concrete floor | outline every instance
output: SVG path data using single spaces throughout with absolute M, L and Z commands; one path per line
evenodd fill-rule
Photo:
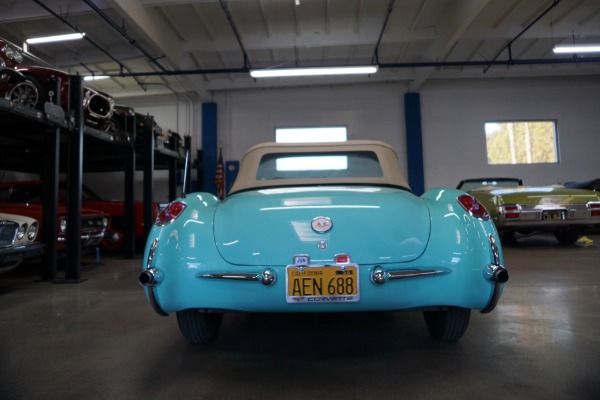
M 37 283 L 39 266 L 30 263 L 0 277 L 0 399 L 345 399 L 600 399 L 600 235 L 588 236 L 595 241 L 593 247 L 560 246 L 551 236 L 536 236 L 504 248 L 510 279 L 497 309 L 487 316 L 473 312 L 469 329 L 461 341 L 450 345 L 430 338 L 420 313 L 327 314 L 299 315 L 265 314 L 226 314 L 219 339 L 208 346 L 190 346 L 179 333 L 175 316 L 160 317 L 151 310 L 136 279 L 143 260 L 102 259 L 105 265 L 83 271 L 84 282 L 76 284 Z

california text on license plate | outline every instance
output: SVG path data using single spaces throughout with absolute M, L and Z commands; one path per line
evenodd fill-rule
M 324 265 L 310 266 L 288 265 L 286 268 L 286 301 L 289 303 L 312 303 L 335 302 L 355 302 L 359 301 L 360 295 L 359 288 L 358 265 L 354 264 L 343 265 Z

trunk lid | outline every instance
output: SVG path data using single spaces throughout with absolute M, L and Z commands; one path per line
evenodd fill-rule
M 283 265 L 290 264 L 294 255 L 304 254 L 309 256 L 312 263 L 331 262 L 336 254 L 349 253 L 352 262 L 366 264 L 380 263 L 407 262 L 418 258 L 424 251 L 429 237 L 430 225 L 429 209 L 420 198 L 404 190 L 381 187 L 313 187 L 268 189 L 238 193 L 222 202 L 217 209 L 214 219 L 214 230 L 216 245 L 222 257 L 229 263 L 243 265 Z M 325 233 L 318 233 L 310 225 L 316 217 L 326 217 L 332 220 L 333 227 Z

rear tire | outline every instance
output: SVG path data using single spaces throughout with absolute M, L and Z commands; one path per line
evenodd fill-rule
M 575 243 L 579 238 L 581 234 L 581 230 L 577 228 L 567 228 L 569 229 L 562 230 L 555 232 L 555 237 L 561 244 L 566 245 L 570 245 Z
M 447 310 L 439 311 L 425 311 L 423 314 L 428 328 L 432 336 L 443 341 L 457 341 L 463 336 L 468 326 L 470 319 L 471 310 L 469 309 L 458 307 L 451 307 Z
M 179 328 L 184 337 L 192 344 L 204 344 L 216 338 L 218 334 L 222 321 L 223 313 L 212 313 L 202 312 L 196 309 L 186 309 L 186 310 L 176 312 Z
M 515 232 L 513 231 L 504 231 L 499 233 L 500 239 L 502 244 L 514 244 L 516 243 L 516 239 Z

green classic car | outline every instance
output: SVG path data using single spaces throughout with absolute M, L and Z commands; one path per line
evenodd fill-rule
M 522 180 L 515 178 L 480 178 L 461 181 L 457 188 L 467 192 L 476 198 L 484 205 L 491 215 L 502 238 L 509 241 L 514 238 L 515 233 L 529 235 L 544 232 L 553 232 L 560 244 L 572 244 L 576 242 L 581 234 L 591 228 L 600 228 L 600 187 L 598 179 L 584 182 L 575 182 L 559 185 L 533 187 L 523 186 Z

